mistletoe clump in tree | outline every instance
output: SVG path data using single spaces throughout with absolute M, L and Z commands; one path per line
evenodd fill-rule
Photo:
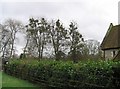
M 83 37 L 79 32 L 77 26 L 74 22 L 71 22 L 69 26 L 69 32 L 70 46 L 70 52 L 69 53 L 71 57 L 74 62 L 77 62 L 78 59 L 76 59 L 80 57 L 77 57 L 81 55 L 80 51 L 81 53 L 81 47 L 83 47 L 82 41 L 83 43 Z

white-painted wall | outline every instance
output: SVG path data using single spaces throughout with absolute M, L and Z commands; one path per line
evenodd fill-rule
M 113 59 L 116 54 L 118 53 L 118 49 L 113 49 L 109 50 L 105 50 L 105 59 L 108 60 Z M 113 51 L 115 51 L 115 55 L 113 55 Z

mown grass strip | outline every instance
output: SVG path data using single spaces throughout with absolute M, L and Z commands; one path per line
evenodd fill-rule
M 0 72 L 0 88 L 2 88 L 2 72 Z
M 33 87 L 33 88 L 34 89 L 34 87 L 37 87 L 38 87 L 38 86 L 23 80 L 10 76 L 4 73 L 2 73 L 2 87 Z

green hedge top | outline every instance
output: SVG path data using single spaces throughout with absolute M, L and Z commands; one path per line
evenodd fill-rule
M 5 72 L 12 75 L 25 79 L 26 79 L 33 82 L 37 82 L 38 84 L 41 82 L 51 86 L 51 85 L 55 87 L 62 87 L 66 88 L 71 87 L 76 87 L 81 88 L 79 87 L 84 87 L 84 88 L 85 89 L 85 87 L 108 87 L 108 88 L 115 87 L 115 84 L 113 84 L 114 76 L 114 72 L 113 68 L 117 68 L 120 69 L 120 62 L 106 61 L 90 61 L 92 60 L 85 61 L 81 61 L 77 63 L 73 63 L 72 61 L 63 61 L 45 60 L 38 61 L 36 60 L 13 60 L 12 62 L 11 60 L 9 64 L 5 66 Z

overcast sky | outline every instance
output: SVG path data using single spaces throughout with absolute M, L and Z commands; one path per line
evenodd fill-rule
M 71 22 L 69 21 L 73 21 L 77 22 L 79 28 L 79 32 L 82 34 L 85 39 L 93 39 L 97 40 L 101 42 L 111 22 L 112 23 L 115 25 L 119 24 L 118 23 L 118 1 L 120 0 L 18 0 L 20 1 L 12 0 L 4 0 L 0 1 L 0 13 L 3 13 L 1 14 L 0 15 L 0 20 L 1 24 L 5 19 L 10 18 L 21 20 L 23 23 L 27 24 L 29 18 L 32 17 L 36 17 L 36 18 L 40 17 L 44 17 L 48 19 L 48 20 L 53 19 L 60 19 L 66 26 Z M 22 44 L 19 44 L 19 48 L 22 47 Z M 25 40 L 21 40 L 20 43 L 21 43 Z

